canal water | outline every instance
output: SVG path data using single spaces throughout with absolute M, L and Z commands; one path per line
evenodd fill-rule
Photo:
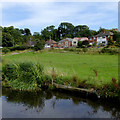
M 30 92 L 14 91 L 7 88 L 3 88 L 2 93 L 1 100 L 2 98 L 2 117 L 5 118 L 120 118 L 120 102 L 118 101 L 107 101 L 93 100 L 83 97 L 81 97 L 78 93 L 77 95 L 73 94 L 66 93 L 58 91 L 48 91 Z

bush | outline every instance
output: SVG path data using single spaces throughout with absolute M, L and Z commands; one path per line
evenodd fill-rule
M 86 48 L 81 49 L 84 51 L 82 52 L 87 52 L 89 50 Z
M 29 49 L 31 47 L 27 46 L 15 46 L 13 47 L 9 47 L 10 51 L 21 50 Z
M 3 67 L 2 71 L 4 76 L 9 80 L 14 80 L 18 77 L 17 74 L 18 66 L 15 64 L 7 64 Z
M 6 53 L 10 52 L 9 48 L 5 47 L 3 47 L 2 50 L 2 52 L 6 54 Z
M 44 48 L 45 43 L 46 42 L 42 40 L 38 40 L 33 49 L 36 51 L 41 50 Z
M 9 84 L 12 88 L 19 89 L 23 89 L 21 90 L 28 89 L 35 89 L 37 88 L 39 84 L 37 84 L 37 82 L 42 83 L 43 68 L 42 66 L 38 64 L 34 64 L 31 62 L 28 62 L 24 63 L 13 64 L 9 63 L 11 64 L 6 64 L 3 68 L 3 79 L 4 77 L 3 82 L 5 79 L 8 80 Z
M 105 53 L 114 54 L 120 53 L 116 50 L 118 49 L 105 48 L 104 47 L 101 51 L 101 53 Z

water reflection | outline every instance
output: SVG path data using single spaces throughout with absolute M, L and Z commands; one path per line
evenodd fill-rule
M 24 91 L 26 92 L 18 91 L 14 91 L 9 89 L 3 88 L 2 92 L 3 100 L 4 101 L 6 101 L 7 102 L 3 104 L 3 116 L 6 117 L 16 117 L 15 113 L 16 115 L 17 113 L 17 117 L 25 117 L 24 114 L 28 116 L 26 117 L 34 117 L 32 118 L 39 117 L 71 117 L 76 118 L 74 117 L 81 118 L 89 117 L 94 118 L 100 118 L 98 117 L 106 118 L 104 117 L 110 118 L 114 117 L 116 118 L 120 118 L 120 102 L 115 101 L 111 101 L 105 100 L 103 102 L 98 100 L 92 101 L 94 100 L 87 99 L 83 97 L 79 97 L 78 94 L 76 95 L 55 91 L 46 91 L 32 92 Z M 7 109 L 9 109 L 5 106 L 9 106 L 8 103 L 9 103 L 13 104 L 11 106 L 14 104 L 17 104 L 17 109 L 21 109 L 18 111 L 13 109 L 14 112 L 10 113 L 10 115 L 8 111 L 6 112 Z M 22 111 L 22 114 L 19 112 Z M 30 110 L 32 111 L 30 114 Z

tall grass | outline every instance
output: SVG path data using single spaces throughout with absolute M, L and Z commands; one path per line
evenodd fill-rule
M 4 66 L 3 67 L 3 72 L 2 70 L 3 76 L 2 74 L 3 78 L 3 86 L 6 82 L 8 85 L 9 86 L 16 89 L 25 90 L 25 89 L 32 90 L 37 89 L 39 85 L 41 85 L 42 82 L 43 68 L 40 64 L 35 64 L 31 62 L 25 62 L 23 63 L 13 63 L 7 64 Z
M 43 72 L 48 75 L 51 76 L 51 74 L 54 67 L 55 74 L 56 74 L 59 76 L 63 76 L 64 78 L 68 78 L 68 79 L 75 75 L 77 75 L 80 81 L 81 80 L 87 80 L 87 83 L 91 84 L 96 85 L 110 84 L 112 83 L 111 81 L 113 77 L 117 79 L 118 81 L 118 57 L 117 55 L 99 54 L 101 55 L 95 54 L 96 55 L 81 54 L 77 54 L 74 52 L 66 52 L 60 53 L 62 52 L 56 52 L 53 50 L 54 52 L 49 52 L 49 50 L 45 50 L 47 51 L 37 52 L 39 53 L 30 52 L 20 53 L 22 54 L 11 55 L 10 53 L 3 56 L 3 66 L 8 63 L 9 64 L 16 63 L 14 64 L 27 62 L 32 62 L 35 64 L 40 64 L 44 66 L 44 68 Z M 95 51 L 94 48 L 93 50 Z M 60 50 L 63 51 L 65 50 Z

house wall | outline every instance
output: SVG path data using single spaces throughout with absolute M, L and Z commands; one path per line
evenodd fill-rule
M 59 42 L 58 45 L 59 48 L 64 48 L 64 42 Z
M 92 37 L 88 40 L 90 45 L 94 45 L 92 44 L 97 43 L 97 37 Z
M 75 46 L 76 47 L 78 43 L 78 40 L 74 39 L 72 41 L 72 46 Z
M 97 37 L 97 45 L 101 44 L 102 43 L 105 45 L 107 45 L 107 37 L 105 36 L 101 37 Z
M 45 44 L 45 48 L 50 48 L 51 46 L 47 44 Z
M 56 48 L 58 47 L 58 44 L 57 43 L 53 43 L 51 46 L 51 47 Z

